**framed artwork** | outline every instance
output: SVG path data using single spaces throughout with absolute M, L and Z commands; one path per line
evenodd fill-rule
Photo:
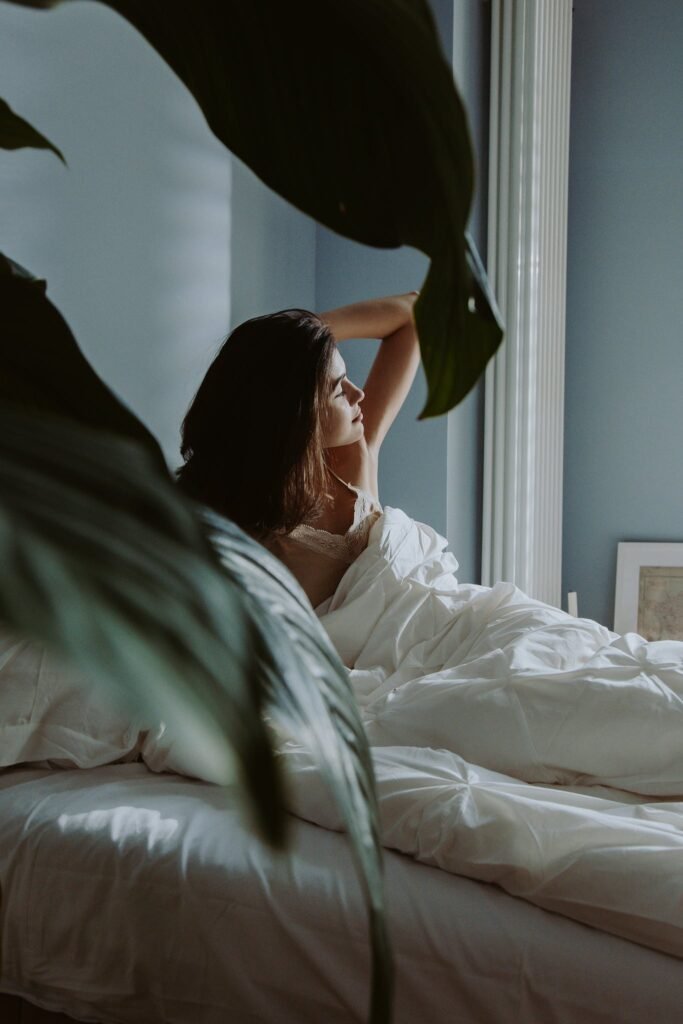
M 683 543 L 622 543 L 618 544 L 614 631 L 618 633 L 636 632 L 649 640 L 683 640 Z

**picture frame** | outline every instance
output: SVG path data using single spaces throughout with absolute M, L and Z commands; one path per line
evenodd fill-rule
M 620 634 L 635 632 L 650 640 L 683 640 L 683 543 L 645 542 L 619 542 L 618 548 L 615 601 L 614 631 Z

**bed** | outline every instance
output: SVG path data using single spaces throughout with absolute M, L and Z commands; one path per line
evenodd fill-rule
M 311 1024 L 363 1021 L 367 996 L 369 958 L 365 912 L 344 835 L 293 818 L 291 851 L 281 858 L 268 853 L 243 826 L 234 792 L 170 773 L 153 773 L 140 762 L 84 770 L 14 767 L 0 774 L 0 868 L 3 885 L 1 992 L 81 1021 L 210 1024 L 227 1021 Z M 679 960 L 533 906 L 492 885 L 456 876 L 388 850 L 385 859 L 388 912 L 396 959 L 396 1021 L 470 1024 L 631 1022 L 680 1020 L 683 974 Z
M 679 1021 L 683 987 L 683 645 L 623 636 L 530 599 L 508 583 L 486 588 L 458 584 L 444 537 L 388 507 L 371 530 L 368 546 L 316 614 L 347 667 L 373 753 L 385 865 L 387 914 L 396 962 L 395 1021 L 472 1024 Z M 244 826 L 236 790 L 205 779 L 160 731 L 145 733 L 86 693 L 87 682 L 45 670 L 45 688 L 27 696 L 17 664 L 31 677 L 41 653 L 25 644 L 12 663 L 17 684 L 13 724 L 1 726 L 0 741 L 16 743 L 16 759 L 0 772 L 1 994 L 21 1000 L 2 1009 L 28 1024 L 32 1006 L 83 1021 L 200 1024 L 219 1022 L 348 1022 L 365 1020 L 369 980 L 368 923 L 342 822 L 313 759 L 295 736 L 279 735 L 278 750 L 287 783 L 292 842 L 285 856 L 267 851 Z M 31 751 L 26 703 L 49 706 L 51 685 L 60 696 L 42 731 L 43 763 L 16 764 Z M 68 745 L 74 757 L 74 715 L 79 715 L 79 769 L 58 761 Z M 57 711 L 70 708 L 67 729 Z

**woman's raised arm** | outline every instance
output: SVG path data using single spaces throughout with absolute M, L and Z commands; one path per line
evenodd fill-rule
M 382 341 L 363 389 L 366 395 L 362 403 L 365 440 L 371 451 L 377 452 L 389 429 L 403 404 L 415 377 L 419 363 L 419 343 L 412 312 L 414 303 L 419 293 L 415 291 L 405 294 L 361 301 L 320 314 L 321 319 L 331 328 L 337 342 L 353 338 L 376 338 Z

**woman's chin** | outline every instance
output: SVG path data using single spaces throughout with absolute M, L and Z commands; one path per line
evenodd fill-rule
M 359 442 L 364 436 L 364 427 L 362 419 L 360 421 L 352 422 L 347 434 L 344 439 L 331 444 L 329 442 L 324 447 L 332 447 L 341 448 Z

